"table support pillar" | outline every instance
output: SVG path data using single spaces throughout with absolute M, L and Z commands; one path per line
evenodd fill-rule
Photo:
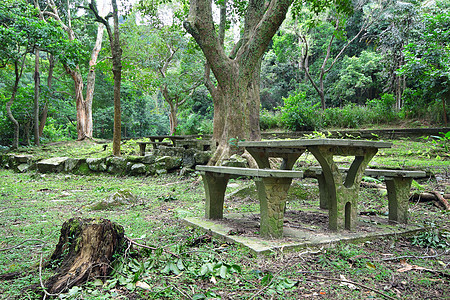
M 206 202 L 205 203 L 205 218 L 210 219 L 223 219 L 223 208 L 225 193 L 228 182 L 230 176 L 226 174 L 219 174 L 209 173 L 205 172 L 207 173 L 202 174 L 205 191 Z
M 269 177 L 265 178 L 255 178 L 255 182 L 257 187 L 260 204 L 260 235 L 267 238 L 281 238 L 283 235 L 283 221 L 287 195 L 292 179 L 290 178 L 276 178 Z
M 307 149 L 314 155 L 321 165 L 323 177 L 319 184 L 322 183 L 321 191 L 327 190 L 327 193 L 323 193 L 321 201 L 321 207 L 327 202 L 329 211 L 329 229 L 335 231 L 344 230 L 342 229 L 353 230 L 356 228 L 357 214 L 357 207 L 360 182 L 361 182 L 364 171 L 370 161 L 378 150 L 373 148 L 365 149 L 357 148 L 353 149 L 349 148 L 344 151 L 338 151 L 334 146 L 312 146 Z M 346 176 L 340 172 L 338 167 L 333 159 L 333 155 L 350 156 L 354 156 L 355 158 Z

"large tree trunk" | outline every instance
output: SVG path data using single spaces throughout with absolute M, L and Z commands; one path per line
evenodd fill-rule
M 237 142 L 241 140 L 260 140 L 261 137 L 259 123 L 259 110 L 260 106 L 259 87 L 259 68 L 253 72 L 251 79 L 243 77 L 237 72 L 231 75 L 232 80 L 227 88 L 217 90 L 218 94 L 215 103 L 215 117 L 219 118 L 214 120 L 219 122 L 219 124 L 214 124 L 214 135 L 218 137 L 218 147 L 209 163 L 213 165 L 219 165 L 231 155 L 235 153 L 242 154 L 242 149 L 237 148 Z
M 95 15 L 98 22 L 102 23 L 106 28 L 108 35 L 111 49 L 113 66 L 112 70 L 114 78 L 114 119 L 113 142 L 113 155 L 120 156 L 121 128 L 121 107 L 120 98 L 121 76 L 121 72 L 122 66 L 121 62 L 122 54 L 122 50 L 120 45 L 119 30 L 118 9 L 116 0 L 111 0 L 113 11 L 112 15 L 114 22 L 114 30 L 112 30 L 110 25 L 107 20 L 99 15 L 97 8 L 92 1 L 89 5 L 90 8 Z
M 82 77 L 78 65 L 74 71 L 67 66 L 65 66 L 66 71 L 72 78 L 74 82 L 75 96 L 76 105 L 77 131 L 77 140 L 83 140 L 88 136 L 86 130 L 86 109 L 85 102 L 83 94 L 84 85 Z
M 170 131 L 170 135 L 174 135 L 176 133 L 176 129 L 178 125 L 177 112 L 177 106 L 176 104 L 172 102 L 168 102 L 169 106 L 169 115 Z
M 221 40 L 221 35 L 216 33 L 212 15 L 212 0 L 191 0 L 188 19 L 184 23 L 184 27 L 194 38 L 201 48 L 218 83 L 216 94 L 212 93 L 214 104 L 214 123 L 214 138 L 218 139 L 219 145 L 209 164 L 221 164 L 222 160 L 227 159 L 231 154 L 239 151 L 235 144 L 240 140 L 260 140 L 259 115 L 259 75 L 261 59 L 271 40 L 281 24 L 292 1 L 288 0 L 273 0 L 269 2 L 262 0 L 250 0 L 245 16 L 244 32 L 238 47 L 231 58 L 226 55 Z
M 88 280 L 98 278 L 105 278 L 111 269 L 110 264 L 113 260 L 113 255 L 119 253 L 124 244 L 124 231 L 123 227 L 108 220 L 104 219 L 89 219 L 73 218 L 63 224 L 59 241 L 52 255 L 47 263 L 47 266 L 57 266 L 57 274 L 48 279 L 44 284 L 47 291 L 52 294 L 60 293 L 66 291 L 72 287 L 80 285 Z
M 113 154 L 116 156 L 120 156 L 121 128 L 121 110 L 120 95 L 121 79 L 121 75 L 122 63 L 121 65 L 122 50 L 120 46 L 119 34 L 119 30 L 118 11 L 116 0 L 112 0 L 113 11 L 114 27 L 114 31 L 113 36 L 110 30 L 108 32 L 110 36 L 112 56 L 113 56 L 113 63 L 114 85 L 114 121 L 113 144 Z

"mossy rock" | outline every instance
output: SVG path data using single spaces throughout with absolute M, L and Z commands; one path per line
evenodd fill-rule
M 90 170 L 98 172 L 102 172 L 107 170 L 106 160 L 103 158 L 88 158 L 87 157 L 86 162 Z
M 110 195 L 106 198 L 90 206 L 89 205 L 89 209 L 94 210 L 106 210 L 125 205 L 135 204 L 139 201 L 137 197 L 132 193 L 128 190 L 120 190 Z
M 73 172 L 75 174 L 83 175 L 87 175 L 92 174 L 92 172 L 87 163 L 84 161 L 85 162 L 81 162 L 78 166 Z

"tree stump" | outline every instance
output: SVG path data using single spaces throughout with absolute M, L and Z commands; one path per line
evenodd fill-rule
M 80 285 L 90 279 L 107 276 L 111 269 L 110 264 L 113 259 L 113 255 L 120 252 L 123 248 L 125 240 L 123 227 L 105 219 L 90 219 L 72 218 L 63 224 L 59 241 L 54 252 L 46 264 L 46 267 L 56 268 L 57 274 L 48 279 L 44 284 L 47 291 L 52 294 L 61 293 L 74 286 Z

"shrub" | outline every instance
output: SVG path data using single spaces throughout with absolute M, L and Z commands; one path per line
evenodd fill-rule
M 306 94 L 300 92 L 283 99 L 284 105 L 281 109 L 281 120 L 283 125 L 287 128 L 291 130 L 297 131 L 306 130 L 314 130 L 319 129 L 321 122 L 321 116 L 320 112 L 319 103 L 314 104 L 306 99 Z
M 281 116 L 281 112 L 277 111 L 268 111 L 267 109 L 263 108 L 262 108 L 260 112 L 260 126 L 261 130 L 265 130 L 277 128 L 281 126 L 282 124 Z
M 393 110 L 396 100 L 392 94 L 383 94 L 380 99 L 374 99 L 367 102 L 367 106 L 372 112 L 369 122 L 379 124 L 384 123 L 388 123 L 397 120 L 400 116 Z
M 59 125 L 55 119 L 50 117 L 46 119 L 46 123 L 44 127 L 42 139 L 45 141 L 53 141 L 51 142 L 60 141 L 65 141 L 73 139 L 77 137 L 76 127 L 70 122 L 64 125 Z
M 354 103 L 346 104 L 343 108 L 330 108 L 326 109 L 323 115 L 323 123 L 328 127 L 351 128 L 357 128 L 364 124 L 367 117 L 369 113 L 366 107 L 358 106 Z
M 192 112 L 185 118 L 180 116 L 178 125 L 176 129 L 176 134 L 184 135 L 203 134 L 211 134 L 213 130 L 213 120 L 206 119 L 202 116 L 198 114 Z

